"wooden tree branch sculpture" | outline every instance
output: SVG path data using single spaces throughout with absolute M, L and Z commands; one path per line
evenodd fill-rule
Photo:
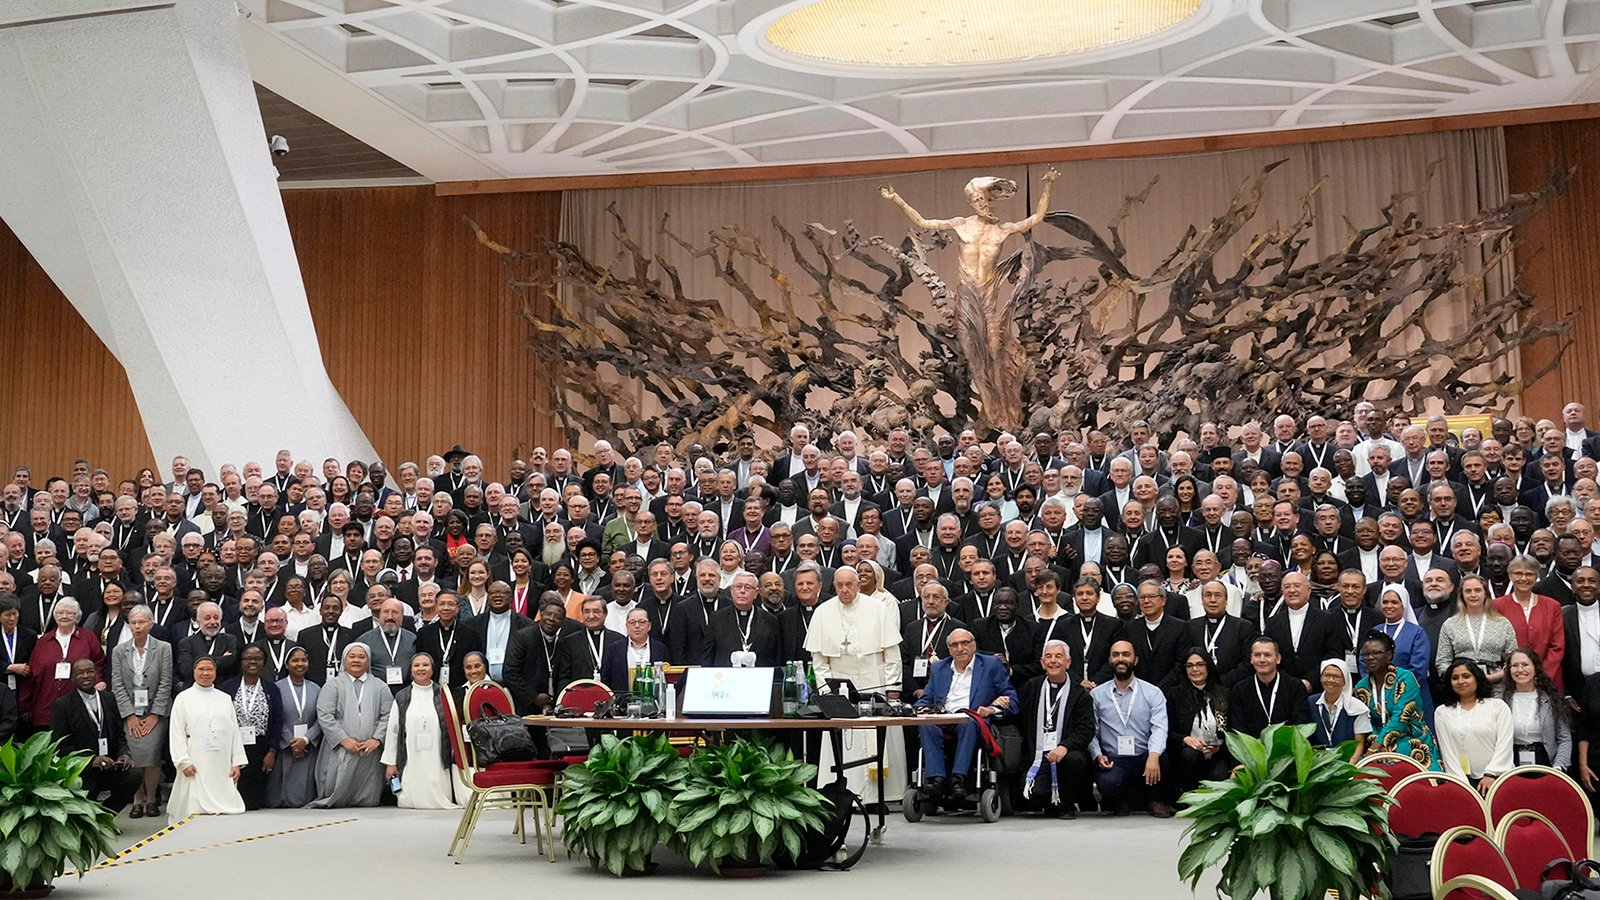
M 659 225 L 659 236 L 726 289 L 729 301 L 696 295 L 672 260 L 641 248 L 614 209 L 609 210 L 624 262 L 607 268 L 570 243 L 552 240 L 537 252 L 504 247 L 472 225 L 481 244 L 500 256 L 534 330 L 529 346 L 555 380 L 555 410 L 574 442 L 581 431 L 634 446 L 661 439 L 709 445 L 752 426 L 778 432 L 799 421 L 823 432 L 848 427 L 880 435 L 900 426 L 921 434 L 967 427 L 1057 429 L 1142 417 L 1164 436 L 1208 420 L 1236 422 L 1270 412 L 1343 414 L 1361 398 L 1415 412 L 1434 401 L 1448 412 L 1496 407 L 1557 364 L 1517 379 L 1490 372 L 1492 362 L 1523 345 L 1555 336 L 1565 351 L 1572 314 L 1553 324 L 1534 321 L 1531 297 L 1517 288 L 1489 291 L 1487 280 L 1509 267 L 1513 230 L 1567 185 L 1568 172 L 1556 172 L 1539 188 L 1461 222 L 1431 225 L 1406 207 L 1422 192 L 1392 197 L 1375 224 L 1351 232 L 1340 248 L 1319 259 L 1305 259 L 1319 184 L 1307 191 L 1297 220 L 1245 238 L 1230 271 L 1217 257 L 1254 219 L 1275 163 L 1244 182 L 1226 208 L 1205 227 L 1190 226 L 1165 258 L 1143 275 L 1130 269 L 1120 227 L 1158 185 L 1128 198 L 1102 231 L 1068 211 L 1048 211 L 1051 169 L 1034 217 L 1000 224 L 989 205 L 1017 189 L 1010 181 L 975 178 L 966 191 L 976 216 L 927 220 L 889 188 L 882 190 L 921 230 L 899 239 L 862 235 L 848 222 L 835 231 L 814 222 L 794 230 L 774 218 L 777 249 L 737 224 L 723 227 L 696 244 Z M 1466 303 L 1467 329 L 1441 334 L 1428 318 L 1437 300 Z M 960 244 L 960 276 L 953 290 L 928 261 L 953 235 Z M 936 316 L 926 317 L 907 292 L 927 290 Z M 902 338 L 914 332 L 928 349 L 903 350 Z M 1002 244 L 1023 234 L 1022 247 L 1002 259 Z

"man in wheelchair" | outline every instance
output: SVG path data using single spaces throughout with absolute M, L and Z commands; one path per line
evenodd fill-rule
M 951 656 L 933 663 L 925 691 L 915 705 L 919 708 L 953 712 L 969 710 L 981 719 L 990 720 L 1013 713 L 1018 707 L 1018 698 L 1003 664 L 992 655 L 977 653 L 974 635 L 966 629 L 955 629 L 946 639 Z M 946 798 L 958 802 L 966 799 L 979 741 L 979 727 L 976 720 L 970 718 L 953 727 L 925 725 L 918 727 L 923 754 L 924 795 L 931 798 Z M 956 744 L 953 767 L 946 785 L 945 741 L 953 731 Z

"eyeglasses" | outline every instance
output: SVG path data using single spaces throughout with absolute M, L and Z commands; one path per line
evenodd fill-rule
M 1207 663 L 1203 662 L 1189 662 L 1185 663 L 1185 669 L 1203 669 L 1207 667 Z

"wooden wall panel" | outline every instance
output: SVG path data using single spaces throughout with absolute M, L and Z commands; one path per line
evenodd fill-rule
M 7 226 L 0 221 L 0 338 L 0 463 L 0 481 L 8 481 L 16 464 L 27 464 L 34 470 L 33 485 L 42 486 L 48 475 L 69 473 L 72 460 L 83 456 L 119 477 L 130 477 L 140 468 L 154 464 L 141 419 L 123 368 Z
M 1557 369 L 1522 393 L 1522 412 L 1537 418 L 1545 417 L 1558 421 L 1562 405 L 1574 399 L 1587 405 L 1593 427 L 1600 409 L 1600 289 L 1600 163 L 1600 119 L 1508 126 L 1505 130 L 1509 188 L 1514 192 L 1532 189 L 1556 168 L 1577 168 L 1570 188 L 1518 232 L 1517 263 L 1523 288 L 1537 295 L 1537 307 L 1545 321 L 1552 321 L 1575 309 L 1581 309 L 1573 324 L 1574 342 Z M 1556 341 L 1545 341 L 1521 351 L 1522 370 L 1530 374 L 1547 364 L 1557 348 Z
M 559 193 L 482 197 L 436 197 L 430 186 L 286 192 L 284 199 L 324 357 L 333 382 L 390 468 L 407 459 L 418 462 L 459 442 L 483 458 L 489 474 L 501 478 L 514 454 L 551 441 L 556 430 L 535 394 L 527 325 L 514 315 L 517 302 L 496 256 L 479 246 L 463 220 L 469 216 L 501 243 L 531 249 L 559 228 Z
M 422 460 L 459 442 L 483 457 L 489 473 L 499 478 L 516 452 L 551 442 L 557 430 L 545 410 L 550 405 L 524 342 L 528 334 L 497 258 L 479 246 L 462 219 L 469 215 L 501 242 L 530 249 L 559 230 L 559 193 L 475 197 L 435 197 L 432 187 L 411 187 L 285 192 L 284 201 L 329 375 L 386 464 Z M 19 462 L 34 467 L 36 484 L 82 455 L 121 478 L 154 461 L 123 369 L 11 232 L 0 223 L 0 395 L 5 409 L 0 430 L 0 464 L 5 478 Z

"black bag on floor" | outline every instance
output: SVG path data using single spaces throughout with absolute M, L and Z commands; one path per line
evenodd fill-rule
M 1392 900 L 1432 900 L 1432 891 L 1430 879 L 1431 857 L 1441 835 L 1429 833 L 1417 836 L 1403 836 L 1399 838 L 1399 847 L 1387 879 Z
M 844 780 L 837 780 L 819 790 L 831 804 L 820 831 L 808 832 L 804 838 L 800 855 L 789 859 L 786 852 L 779 851 L 778 864 L 783 868 L 849 870 L 860 860 L 870 839 L 871 821 L 859 797 L 852 792 Z M 861 824 L 861 836 L 859 846 L 849 849 L 853 827 L 858 818 Z
M 1539 895 L 1543 900 L 1600 900 L 1600 863 L 1593 860 L 1584 860 L 1574 863 L 1566 859 L 1551 860 L 1544 868 L 1542 874 L 1542 883 Z M 1572 877 L 1567 879 L 1550 879 L 1556 869 L 1567 869 Z
M 470 723 L 466 728 L 476 752 L 478 766 L 484 767 L 503 761 L 526 761 L 535 759 L 536 753 L 532 738 L 525 723 L 516 716 L 487 714 Z

